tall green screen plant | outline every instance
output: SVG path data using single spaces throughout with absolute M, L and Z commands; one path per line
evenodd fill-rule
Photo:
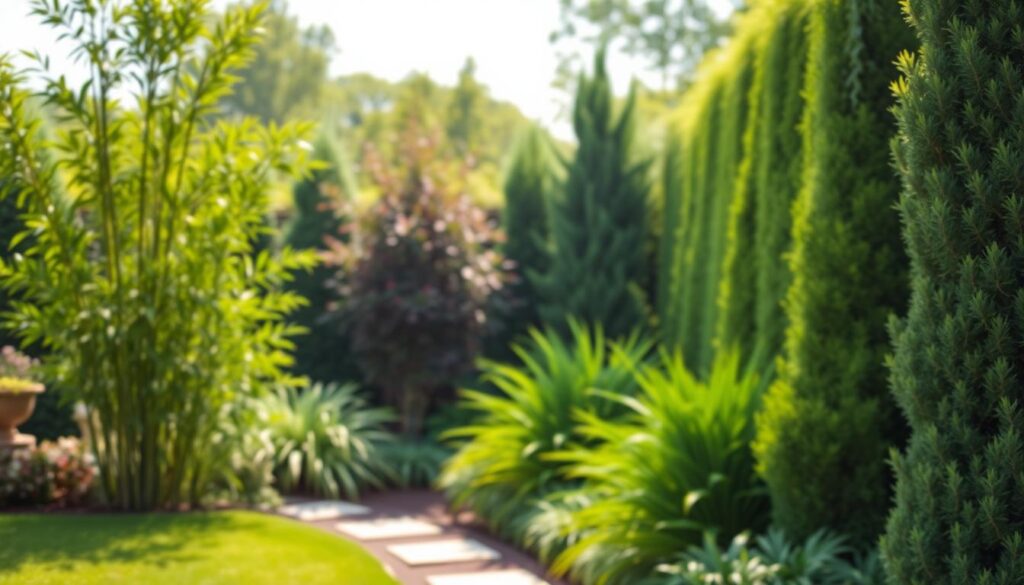
M 525 332 L 529 327 L 539 325 L 538 294 L 533 283 L 527 276 L 530 272 L 543 273 L 547 268 L 549 227 L 548 196 L 552 187 L 552 156 L 547 138 L 540 128 L 533 126 L 524 132 L 516 146 L 504 183 L 505 205 L 503 220 L 506 240 L 504 250 L 506 259 L 514 262 L 517 280 L 509 286 L 517 309 L 506 319 L 513 330 L 512 335 Z
M 149 509 L 199 501 L 214 472 L 205 454 L 222 412 L 237 396 L 254 393 L 265 380 L 283 378 L 279 370 L 290 363 L 288 335 L 294 331 L 282 318 L 303 301 L 294 294 L 279 292 L 289 270 L 312 266 L 312 257 L 285 252 L 277 259 L 264 252 L 253 258 L 251 247 L 267 203 L 267 187 L 272 171 L 295 172 L 303 167 L 308 154 L 298 147 L 305 130 L 294 125 L 267 129 L 249 120 L 233 124 L 213 122 L 218 100 L 230 91 L 231 73 L 243 64 L 256 40 L 263 6 L 233 8 L 215 19 L 205 2 L 162 3 L 73 1 L 60 3 L 32 2 L 33 13 L 75 44 L 74 56 L 89 69 L 89 80 L 77 89 L 45 72 L 47 59 L 36 55 L 35 62 L 44 72 L 43 98 L 62 115 L 62 128 L 50 158 L 37 121 L 27 113 L 25 78 L 6 58 L 0 59 L 0 117 L 1 175 L 9 177 L 34 242 L 21 256 L 0 266 L 1 283 L 18 297 L 4 321 L 28 343 L 40 340 L 52 351 L 50 366 L 57 383 L 96 412 L 92 443 L 104 496 L 118 509 Z M 62 175 L 66 178 L 69 197 L 60 196 Z
M 321 252 L 327 251 L 327 238 L 345 238 L 341 231 L 350 202 L 357 193 L 355 179 L 339 145 L 327 135 L 321 135 L 314 144 L 313 156 L 324 165 L 299 181 L 293 187 L 294 216 L 285 227 L 285 243 L 294 249 L 309 249 Z M 336 295 L 329 286 L 334 277 L 334 268 L 321 264 L 311 271 L 301 271 L 296 274 L 289 288 L 309 301 L 308 305 L 296 310 L 292 317 L 294 323 L 303 327 L 308 331 L 295 339 L 295 371 L 314 380 L 333 381 L 358 379 L 359 371 L 351 356 L 349 337 L 335 321 L 325 318 Z
M 894 147 L 904 187 L 900 202 L 904 237 L 911 263 L 911 299 L 907 318 L 894 324 L 891 387 L 912 429 L 908 448 L 895 456 L 896 497 L 881 547 L 891 584 L 1017 583 L 1024 581 L 1024 384 L 1024 355 L 1019 344 L 1024 334 L 1024 247 L 1024 175 L 1021 171 L 1024 148 L 1024 47 L 1020 42 L 1024 8 L 1017 1 L 912 0 L 903 4 L 922 46 L 917 54 L 904 53 L 898 61 L 903 77 L 897 83 L 899 134 Z
M 553 253 L 547 270 L 535 276 L 535 285 L 542 299 L 540 310 L 542 319 L 548 324 L 563 324 L 567 317 L 575 317 L 585 322 L 603 325 L 610 338 L 625 335 L 645 322 L 647 313 L 642 284 L 647 274 L 645 246 L 647 225 L 648 164 L 635 160 L 635 92 L 631 90 L 625 104 L 617 115 L 603 53 L 598 53 L 593 77 L 580 76 L 573 114 L 573 123 L 579 146 L 574 158 L 567 168 L 567 177 L 561 195 L 554 200 L 551 222 Z
M 760 468 L 771 490 L 775 522 L 794 538 L 805 538 L 824 526 L 851 536 L 860 544 L 873 542 L 881 531 L 890 497 L 886 454 L 891 446 L 902 444 L 904 431 L 895 404 L 887 391 L 884 358 L 889 349 L 886 323 L 891 313 L 903 313 L 907 291 L 907 263 L 899 233 L 899 219 L 895 208 L 899 187 L 886 146 L 896 127 L 889 111 L 893 100 L 888 86 L 895 73 L 892 57 L 912 44 L 912 36 L 896 5 L 872 5 L 851 0 L 822 0 L 812 6 L 806 109 L 802 128 L 806 158 L 805 181 L 794 208 L 793 249 L 789 265 L 794 278 L 784 305 L 788 321 L 785 350 L 778 380 L 767 395 L 756 444 Z

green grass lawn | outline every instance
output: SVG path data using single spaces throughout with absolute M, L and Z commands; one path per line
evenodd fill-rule
M 397 585 L 375 559 L 357 545 L 335 535 L 285 519 L 251 512 L 234 511 L 186 514 L 106 515 L 0 515 L 0 584 L 38 585 L 117 584 L 268 584 Z

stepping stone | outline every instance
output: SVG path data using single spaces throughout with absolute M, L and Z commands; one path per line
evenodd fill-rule
M 426 578 L 429 585 L 478 585 L 482 584 L 493 585 L 549 585 L 547 582 L 525 571 L 519 570 L 500 571 L 444 575 L 430 576 Z
M 335 519 L 347 516 L 365 515 L 371 512 L 369 508 L 348 502 L 336 501 L 312 501 L 286 505 L 278 509 L 278 513 L 303 521 L 313 521 Z
M 398 518 L 386 518 L 364 521 L 358 521 L 340 522 L 336 524 L 336 529 L 356 539 L 368 541 L 410 537 L 429 536 L 441 534 L 442 530 L 439 526 L 425 522 L 420 521 L 410 517 L 400 517 Z
M 420 543 L 396 544 L 387 547 L 388 551 L 410 566 L 456 563 L 470 561 L 484 561 L 501 559 L 501 554 L 475 540 L 461 539 L 447 539 Z

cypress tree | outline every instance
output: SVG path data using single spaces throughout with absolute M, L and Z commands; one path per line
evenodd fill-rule
M 811 13 L 806 108 L 802 125 L 806 167 L 805 180 L 793 210 L 793 249 L 789 263 L 793 278 L 784 307 L 788 322 L 784 356 L 778 378 L 766 396 L 755 445 L 761 471 L 772 495 L 774 522 L 798 541 L 825 526 L 851 536 L 862 545 L 874 541 L 881 532 L 890 495 L 885 456 L 890 446 L 902 443 L 904 433 L 895 405 L 886 388 L 884 358 L 889 346 L 885 323 L 892 312 L 902 313 L 907 294 L 906 265 L 895 206 L 900 188 L 885 147 L 896 128 L 889 112 L 893 101 L 888 86 L 895 74 L 892 57 L 912 44 L 911 36 L 896 4 L 868 6 L 856 0 L 816 0 Z
M 1024 353 L 1020 350 L 1024 332 L 1024 102 L 1024 5 L 1015 0 L 910 0 L 903 5 L 922 45 L 917 55 L 905 54 L 898 60 L 903 77 L 897 84 L 899 135 L 893 146 L 904 186 L 900 201 L 904 237 L 911 264 L 911 298 L 907 318 L 891 327 L 895 346 L 891 370 L 891 387 L 913 431 L 906 451 L 895 455 L 896 496 L 881 547 L 891 583 L 940 585 L 969 583 L 1009 585 L 1024 582 Z
M 784 257 L 790 248 L 791 207 L 801 184 L 803 166 L 802 143 L 799 127 L 804 105 L 803 92 L 806 63 L 807 3 L 790 1 L 767 4 L 768 9 L 761 15 L 776 20 L 767 36 L 759 67 L 763 67 L 762 82 L 759 89 L 757 122 L 762 126 L 757 132 L 757 140 L 752 151 L 755 189 L 746 196 L 753 197 L 754 237 L 753 257 L 738 260 L 755 263 L 756 279 L 753 284 L 756 291 L 753 320 L 755 332 L 749 364 L 758 371 L 768 368 L 781 348 L 786 322 L 781 305 L 791 280 L 790 272 Z
M 505 257 L 515 264 L 516 281 L 509 287 L 516 307 L 508 316 L 508 338 L 523 332 L 540 323 L 538 307 L 538 294 L 532 282 L 526 276 L 529 272 L 542 273 L 547 269 L 549 252 L 547 248 L 549 233 L 548 208 L 548 195 L 551 178 L 551 155 L 546 137 L 540 128 L 532 126 L 525 131 L 516 145 L 504 184 L 505 204 L 503 219 L 506 241 L 504 248 Z
M 326 319 L 328 307 L 335 295 L 327 286 L 334 275 L 334 269 L 320 264 L 311 271 L 298 273 L 289 287 L 309 300 L 309 304 L 293 312 L 291 316 L 292 322 L 307 328 L 308 332 L 294 339 L 296 345 L 294 370 L 299 374 L 321 381 L 351 380 L 358 377 L 358 370 L 350 354 L 348 338 L 341 330 L 339 324 Z M 343 222 L 339 209 L 346 198 L 351 198 L 356 192 L 355 182 L 338 146 L 328 137 L 321 135 L 314 144 L 314 158 L 326 164 L 297 183 L 293 189 L 294 215 L 285 229 L 284 242 L 295 249 L 326 249 L 325 237 L 342 237 L 339 231 Z
M 646 305 L 641 285 L 647 273 L 645 248 L 647 224 L 648 164 L 634 160 L 635 92 L 632 88 L 624 106 L 616 118 L 610 83 L 605 67 L 603 50 L 596 56 L 594 77 L 580 76 L 573 114 L 574 129 L 578 140 L 577 152 L 568 166 L 564 192 L 553 202 L 551 220 L 553 252 L 547 271 L 531 274 L 542 301 L 540 312 L 544 321 L 551 324 L 564 324 L 567 316 L 572 316 L 589 323 L 601 324 L 610 337 L 624 335 L 642 325 L 646 318 Z

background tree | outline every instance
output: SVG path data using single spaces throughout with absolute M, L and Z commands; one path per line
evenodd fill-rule
M 1024 151 L 1024 48 L 1019 41 L 1024 14 L 1017 1 L 961 2 L 949 0 L 912 0 L 902 3 L 922 45 L 916 54 L 903 53 L 898 63 L 904 77 L 895 83 L 899 135 L 893 144 L 904 186 L 900 206 L 912 275 L 909 315 L 892 326 L 895 353 L 891 368 L 891 387 L 913 431 L 907 449 L 893 458 L 897 481 L 895 502 L 881 546 L 891 584 L 1018 583 L 1024 581 L 1024 361 L 1020 340 L 1024 338 L 1024 213 L 1022 159 Z
M 345 214 L 351 213 L 351 199 L 356 193 L 356 183 L 339 145 L 324 134 L 314 144 L 313 157 L 325 165 L 295 184 L 293 192 L 294 202 L 294 214 L 285 228 L 284 243 L 296 250 L 312 249 L 324 254 L 328 249 L 327 238 L 348 238 L 340 231 L 346 220 Z M 348 337 L 337 324 L 326 318 L 335 295 L 329 288 L 335 272 L 331 267 L 321 264 L 310 271 L 297 272 L 289 288 L 309 301 L 307 305 L 296 310 L 292 316 L 293 322 L 307 329 L 307 333 L 295 338 L 295 372 L 318 381 L 349 381 L 359 379 L 359 372 L 352 358 Z
M 447 134 L 457 154 L 464 157 L 474 155 L 477 151 L 479 138 L 479 134 L 483 127 L 482 110 L 487 97 L 486 90 L 475 78 L 475 61 L 470 57 L 466 61 L 460 72 L 457 84 L 453 90 L 448 108 L 447 123 Z
M 625 336 L 645 322 L 647 312 L 641 283 L 647 275 L 645 247 L 647 240 L 648 163 L 635 161 L 634 138 L 634 112 L 635 94 L 632 90 L 617 117 L 602 50 L 596 55 L 594 77 L 580 76 L 573 119 L 579 145 L 574 158 L 567 168 L 567 177 L 559 197 L 554 198 L 551 219 L 552 256 L 547 270 L 531 274 L 541 299 L 540 314 L 548 324 L 564 324 L 566 317 L 572 316 L 588 323 L 602 325 L 610 337 Z
M 281 123 L 299 113 L 312 117 L 318 110 L 330 60 L 335 44 L 333 33 L 326 25 L 301 29 L 296 17 L 288 15 L 286 0 L 273 0 L 270 5 L 263 27 L 263 39 L 254 49 L 254 55 L 248 65 L 237 73 L 240 79 L 231 95 L 225 98 L 226 112 L 254 116 L 264 123 L 272 122 Z
M 662 90 L 678 89 L 686 85 L 707 50 L 717 45 L 730 30 L 727 21 L 719 17 L 706 0 L 560 0 L 561 27 L 550 35 L 553 43 L 575 40 L 581 40 L 595 47 L 621 40 L 625 53 L 641 58 L 650 68 L 661 75 Z M 572 71 L 571 58 L 563 54 L 560 69 L 562 78 L 569 79 Z
M 903 314 L 907 295 L 907 262 L 899 232 L 899 219 L 894 204 L 898 200 L 899 180 L 893 173 L 887 145 L 896 127 L 889 114 L 893 99 L 888 87 L 895 73 L 891 58 L 914 43 L 897 4 L 867 6 L 853 0 L 819 0 L 813 4 L 810 20 L 808 75 L 804 94 L 807 104 L 801 126 L 805 153 L 804 182 L 793 209 L 793 249 L 788 262 L 794 278 L 783 305 L 789 322 L 779 377 L 766 396 L 755 444 L 759 467 L 772 496 L 774 522 L 791 538 L 804 539 L 825 526 L 850 537 L 858 544 L 873 545 L 882 529 L 890 497 L 890 479 L 885 459 L 890 447 L 903 444 L 905 431 L 885 381 L 884 356 L 889 350 L 886 322 L 892 313 Z

